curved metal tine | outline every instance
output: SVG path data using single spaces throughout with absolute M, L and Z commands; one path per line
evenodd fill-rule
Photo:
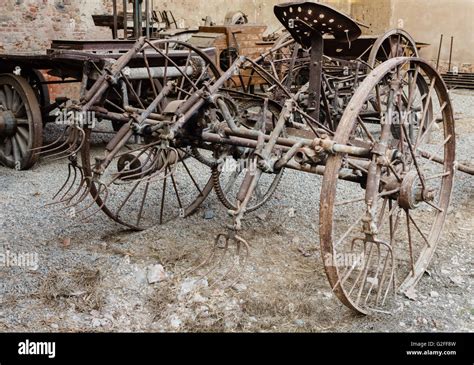
M 44 207 L 60 204 L 66 201 L 68 199 L 64 199 L 66 195 L 70 192 L 74 185 L 77 178 L 77 170 L 81 171 L 81 175 L 82 177 L 82 173 L 80 168 L 70 163 L 68 165 L 68 176 L 65 181 L 61 188 L 60 188 L 52 198 L 53 202 L 44 205 Z M 67 185 L 70 179 L 71 175 L 71 168 L 74 172 L 74 176 L 69 188 L 68 189 L 62 196 L 59 200 L 55 201 L 57 197 L 63 190 Z
M 81 149 L 84 143 L 85 139 L 85 133 L 83 129 L 79 127 L 78 132 L 79 130 L 79 135 L 75 137 L 74 141 L 71 141 L 70 146 L 68 149 L 59 153 L 51 155 L 48 155 L 47 158 L 52 161 L 61 160 L 68 157 L 76 155 Z M 62 156 L 55 158 L 51 158 L 54 156 L 60 155 L 63 154 Z M 78 145 L 77 141 L 81 141 Z M 73 150 L 74 146 L 78 146 L 75 149 L 74 148 Z
M 75 172 L 74 173 L 74 180 L 67 192 L 62 196 L 60 200 L 57 200 L 52 202 L 45 205 L 45 207 L 63 204 L 66 205 L 58 210 L 66 210 L 69 206 L 70 202 L 79 192 L 83 187 L 82 185 L 83 183 L 83 174 L 81 168 L 77 167 L 78 166 L 73 167 Z M 80 171 L 81 177 L 78 187 L 74 192 L 75 193 L 68 195 L 70 196 L 66 198 L 66 196 L 73 187 L 75 184 L 76 179 L 77 181 L 77 174 L 76 169 Z M 67 185 L 67 180 L 66 183 Z M 56 195 L 58 194 L 57 192 Z
M 73 167 L 71 163 L 69 163 L 68 166 L 68 175 L 64 183 L 61 187 L 56 193 L 53 197 L 52 200 L 54 201 L 56 198 L 62 191 L 66 186 L 67 185 L 71 175 L 71 170 Z M 74 183 L 76 176 L 76 172 L 74 168 L 74 178 L 73 183 Z
M 84 208 L 83 208 L 75 213 L 78 214 L 79 214 L 86 211 L 96 203 L 100 196 L 102 188 L 103 188 L 107 191 L 108 191 L 106 185 L 102 183 L 99 182 L 98 185 L 99 185 L 99 189 L 97 189 L 97 191 L 96 195 L 92 198 L 92 202 Z M 100 207 L 102 207 L 105 205 L 105 199 Z M 106 199 L 108 196 L 108 192 L 105 197 Z M 100 210 L 102 208 L 98 209 Z
M 151 175 L 143 178 L 142 180 L 146 179 L 148 181 L 147 182 L 151 183 L 159 181 L 166 179 L 175 173 L 177 168 L 177 163 L 174 163 L 170 168 L 170 164 L 168 159 L 167 158 L 163 160 L 163 167 L 159 170 L 155 172 Z M 160 174 L 164 171 L 166 171 L 165 172 L 164 176 Z
M 149 176 L 145 176 L 142 178 L 134 181 L 142 181 L 146 180 L 148 184 L 166 179 L 175 173 L 178 165 L 177 160 L 174 164 L 170 164 L 169 155 L 163 158 L 163 166 L 161 169 L 154 172 Z M 151 166 L 146 172 L 153 170 L 154 166 Z M 178 157 L 179 156 L 174 148 L 170 148 L 173 152 L 174 150 Z M 166 153 L 164 149 L 160 152 L 165 155 Z M 166 173 L 162 176 L 160 176 L 163 171 Z M 158 163 L 157 159 L 154 164 Z M 165 172 L 169 170 L 169 173 Z
M 136 152 L 143 149 L 147 149 L 150 147 L 152 147 L 157 145 L 162 142 L 160 141 L 156 141 L 149 144 L 140 146 L 140 147 L 133 149 L 128 150 L 120 153 L 115 156 L 115 159 L 119 158 L 123 156 L 131 153 Z
M 46 158 L 51 159 L 51 157 L 65 153 L 65 151 L 69 150 L 72 142 L 76 139 L 77 128 L 73 128 L 69 127 L 66 130 L 66 131 L 70 129 L 70 131 L 65 141 L 60 145 L 52 149 L 42 151 L 41 150 L 39 154 L 53 153 L 52 152 L 60 150 L 60 152 L 53 154 L 45 156 Z M 69 144 L 69 147 L 65 150 L 63 150 L 64 147 Z
M 142 151 L 129 162 L 128 163 L 129 166 L 133 163 L 137 161 L 147 150 L 148 149 L 142 149 Z M 110 174 L 115 178 L 116 176 L 120 177 L 122 173 L 121 171 Z M 137 173 L 140 169 L 140 167 L 139 167 L 132 169 L 126 171 L 128 172 L 132 172 L 137 171 Z M 133 177 L 138 176 L 141 174 L 139 173 L 137 174 L 130 174 L 126 177 Z M 146 158 L 148 159 L 144 162 L 146 163 L 152 159 L 152 156 L 151 158 L 150 155 Z M 119 157 L 117 156 L 112 159 L 116 159 Z M 130 154 L 129 153 L 129 152 L 126 153 L 122 155 Z M 109 184 L 108 184 L 109 186 L 111 185 Z
M 208 270 L 205 274 L 201 275 L 201 278 L 203 278 L 210 274 L 222 261 L 228 248 L 228 239 L 226 234 L 220 233 L 222 234 L 218 234 L 215 240 L 210 254 L 204 261 L 194 268 L 191 269 L 187 274 L 193 273 L 194 272 L 205 266 L 211 262 L 216 255 L 217 248 L 222 248 L 225 250 L 223 255 L 219 261 Z M 222 237 L 224 237 L 225 241 L 224 247 L 219 247 L 219 244 Z
M 156 163 L 155 159 L 157 158 L 153 155 L 149 155 L 144 163 L 145 164 L 152 160 L 155 161 L 147 170 L 141 172 L 141 166 L 134 169 L 128 170 L 128 172 L 137 172 L 132 174 L 127 174 L 127 180 L 122 180 L 121 184 L 118 181 L 117 185 L 121 185 L 128 184 L 133 181 L 134 182 L 143 180 L 143 178 L 139 179 L 133 179 L 134 177 L 145 176 L 148 172 L 153 170 Z M 120 179 L 121 172 L 117 172 L 112 174 L 113 178 L 112 181 L 107 184 L 109 186 L 117 180 Z M 144 150 L 130 162 L 129 165 L 138 160 L 138 158 L 144 154 L 147 150 Z
M 59 202 L 66 203 L 64 204 L 69 204 L 72 199 L 76 196 L 82 188 L 83 186 L 84 178 L 84 174 L 81 167 L 75 166 L 75 168 L 79 171 L 81 176 L 79 181 L 78 187 L 74 192 L 74 193 L 67 196 L 69 192 L 69 191 L 65 193 Z M 72 189 L 72 184 L 71 187 Z
M 92 178 L 90 177 L 85 177 L 81 183 L 80 188 L 84 187 L 84 192 L 80 195 L 78 200 L 76 202 L 72 202 L 73 198 L 79 194 L 80 189 L 79 188 L 77 194 L 70 199 L 64 209 L 64 210 L 69 209 L 80 204 L 81 202 L 85 200 L 87 196 L 91 193 L 92 187 Z M 87 181 L 90 180 L 89 184 Z
M 377 254 L 378 252 L 377 259 L 377 267 L 375 272 L 372 277 L 377 279 L 377 280 L 373 280 L 368 290 L 365 298 L 364 305 L 367 305 L 370 295 L 375 287 L 376 281 L 378 282 L 378 277 L 381 266 L 382 257 L 380 244 L 378 244 L 377 247 Z M 367 282 L 367 277 L 366 280 Z
M 243 266 L 247 260 L 250 255 L 250 246 L 246 240 L 245 240 L 241 237 L 237 235 L 236 234 L 233 238 L 229 238 L 231 239 L 235 242 L 236 246 L 236 251 L 237 257 L 239 261 L 239 265 Z M 218 281 L 222 282 L 227 279 L 234 270 L 237 268 L 236 261 L 234 259 L 231 267 L 227 272 L 220 280 L 216 281 L 217 283 Z M 240 278 L 243 272 L 243 268 L 242 268 L 234 281 L 229 285 L 225 288 L 229 288 L 236 284 Z M 241 246 L 242 244 L 246 252 L 246 254 L 244 257 L 244 261 L 243 265 L 240 261 L 240 252 Z
M 101 198 L 102 202 L 97 209 L 87 216 L 79 220 L 81 222 L 85 222 L 93 216 L 100 212 L 103 208 L 105 205 L 109 195 L 109 192 L 107 187 L 105 184 L 101 184 L 101 188 L 98 190 L 97 195 L 93 200 L 93 201 L 89 206 L 78 212 L 76 213 L 78 214 L 89 209 L 96 201 L 99 196 L 101 192 L 102 191 L 100 191 L 103 186 L 104 188 L 104 196 Z
M 39 147 L 33 148 L 29 151 L 34 151 L 39 150 L 38 155 L 41 154 L 48 152 L 48 148 L 49 148 L 56 145 L 58 143 L 59 143 L 66 133 L 66 131 L 71 127 L 66 127 L 68 128 L 64 128 L 60 136 L 53 142 L 47 145 Z
M 382 272 L 382 276 L 379 284 L 377 290 L 375 301 L 375 305 L 379 307 L 380 299 L 383 289 L 383 285 L 385 281 L 387 269 L 389 261 L 389 256 L 392 258 L 391 263 L 392 261 L 391 270 L 392 274 L 390 277 L 390 281 L 388 282 L 388 286 L 389 288 L 391 284 L 391 280 L 393 273 L 394 268 L 393 265 L 393 256 L 391 251 L 387 249 L 387 254 L 384 261 L 384 266 Z

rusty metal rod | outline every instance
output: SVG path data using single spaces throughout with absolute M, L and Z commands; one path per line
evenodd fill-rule
M 453 49 L 454 38 L 455 37 L 451 36 L 450 53 L 449 59 L 448 72 L 451 72 L 452 57 Z
M 285 167 L 290 169 L 313 174 L 320 175 L 324 175 L 326 166 L 322 165 L 313 166 L 307 165 L 299 165 L 298 163 L 290 161 Z M 343 168 L 339 170 L 339 179 L 342 180 L 358 183 L 361 183 L 364 179 L 363 177 L 352 174 L 352 170 Z
M 438 53 L 436 67 L 436 69 L 438 72 L 440 60 L 442 47 L 443 41 L 443 34 L 441 34 L 439 48 Z
M 113 27 L 112 31 L 113 35 L 113 39 L 117 39 L 118 29 L 118 24 L 117 5 L 117 0 L 113 0 Z
M 444 164 L 444 160 L 442 157 L 434 155 L 426 151 L 419 150 L 421 156 L 424 158 L 440 164 Z M 474 175 L 474 167 L 463 164 L 458 163 L 456 166 L 457 170 L 470 175 Z
M 128 19 L 127 6 L 127 0 L 123 0 L 123 24 L 124 38 L 125 40 L 128 39 L 128 24 L 127 17 Z

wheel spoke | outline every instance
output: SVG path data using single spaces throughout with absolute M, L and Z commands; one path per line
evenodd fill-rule
M 21 159 L 21 154 L 20 149 L 16 140 L 13 136 L 11 139 L 14 160 L 17 164 Z
M 184 159 L 183 157 L 179 157 L 180 162 L 182 163 L 187 173 L 191 179 L 196 188 L 199 192 L 199 193 L 202 197 L 203 194 L 202 190 L 197 183 L 195 179 L 191 173 L 188 167 L 184 161 Z
M 27 144 L 29 142 L 30 136 L 27 128 L 19 126 L 18 125 L 17 130 L 18 134 L 20 134 L 22 138 L 23 137 Z
M 4 85 L 4 90 L 6 97 L 6 106 L 8 110 L 12 110 L 12 97 L 13 99 L 12 91 L 11 87 L 8 85 Z
M 165 201 L 166 192 L 167 184 L 167 175 L 163 180 L 162 195 L 161 199 L 160 216 L 159 221 L 161 226 L 162 223 L 163 224 L 164 203 Z M 166 172 L 166 169 L 165 170 Z
M 6 138 L 4 142 L 4 146 L 3 149 L 5 157 L 8 157 L 12 156 L 12 152 L 13 150 L 11 138 Z
M 173 187 L 178 204 L 179 206 L 181 212 L 183 208 L 183 207 L 180 196 L 178 191 L 177 184 L 175 180 L 174 174 L 172 172 L 170 176 L 171 178 Z
M 141 201 L 140 208 L 137 217 L 136 225 L 139 227 L 142 216 L 144 206 L 150 183 L 147 181 L 145 185 L 145 187 Z
M 351 231 L 359 225 L 362 220 L 364 216 L 362 214 L 349 228 L 340 238 L 334 245 L 336 248 L 341 245 L 343 241 L 347 238 Z
M 14 137 L 14 138 L 16 142 L 19 147 L 20 156 L 25 156 L 28 150 L 28 146 L 27 144 L 19 133 L 17 133 Z
M 7 101 L 6 96 L 4 91 L 0 89 L 0 105 L 4 110 L 8 109 Z
M 411 233 L 410 222 L 410 218 L 408 210 L 405 210 L 406 217 L 406 221 L 408 238 L 409 249 L 410 255 L 410 259 L 412 272 L 412 276 L 416 275 L 415 274 L 415 266 L 413 250 L 412 238 Z
M 427 238 L 424 233 L 423 233 L 414 219 L 411 214 L 407 210 L 407 214 L 410 220 L 427 245 L 429 247 L 431 247 L 429 242 Z

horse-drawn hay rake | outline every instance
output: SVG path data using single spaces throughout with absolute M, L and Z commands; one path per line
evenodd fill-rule
M 44 149 L 58 151 L 69 159 L 68 178 L 55 199 L 87 217 L 101 210 L 115 221 L 133 229 L 141 229 L 194 213 L 214 188 L 219 199 L 229 210 L 230 220 L 225 232 L 216 238 L 216 246 L 233 244 L 244 251 L 250 250 L 241 226 L 245 214 L 262 207 L 276 191 L 285 168 L 323 176 L 319 212 L 320 246 L 326 272 L 333 291 L 346 306 L 362 314 L 387 310 L 395 291 L 407 291 L 417 283 L 427 268 L 441 234 L 449 205 L 455 171 L 455 138 L 453 110 L 445 84 L 432 66 L 418 57 L 416 45 L 404 31 L 389 33 L 355 58 L 327 56 L 324 43 L 332 35 L 341 50 L 347 49 L 362 35 L 358 24 L 342 13 L 322 4 L 304 2 L 275 5 L 275 14 L 291 36 L 257 60 L 239 57 L 226 72 L 221 75 L 205 52 L 179 41 L 138 39 L 132 48 L 122 56 L 90 63 L 82 82 L 81 101 L 67 108 L 79 115 L 68 129 L 61 149 L 56 142 Z M 92 125 L 83 116 L 91 111 L 98 120 L 112 120 L 116 133 L 105 147 L 91 146 Z M 234 169 L 227 169 L 230 160 Z M 299 186 L 302 192 L 309 187 Z

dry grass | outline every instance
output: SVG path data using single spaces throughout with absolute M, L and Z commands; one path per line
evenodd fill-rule
M 79 266 L 69 272 L 64 272 L 56 270 L 50 271 L 40 285 L 38 296 L 47 304 L 56 307 L 60 307 L 66 304 L 75 306 L 76 311 L 83 312 L 89 312 L 92 310 L 100 310 L 103 303 L 103 293 L 101 289 L 101 274 L 100 270 L 94 270 L 83 266 Z
M 157 321 L 163 319 L 166 311 L 169 305 L 173 304 L 177 299 L 173 289 L 170 284 L 171 283 L 166 282 L 156 288 L 154 293 L 148 299 L 148 305 L 152 313 L 154 313 L 153 321 Z

